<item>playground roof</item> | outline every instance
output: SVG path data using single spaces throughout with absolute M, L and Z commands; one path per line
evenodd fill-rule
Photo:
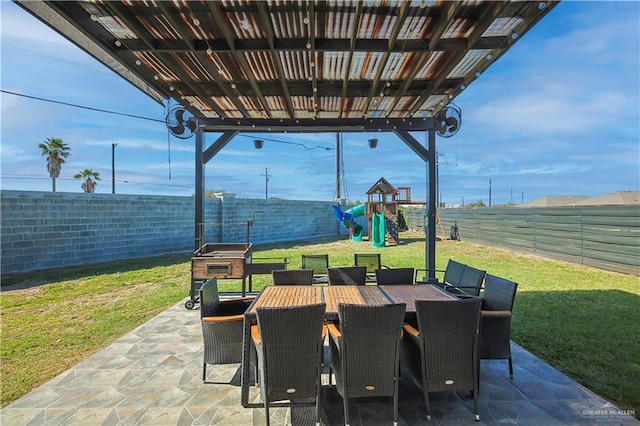
M 157 101 L 172 98 L 195 115 L 206 129 L 249 131 L 423 130 L 434 127 L 432 117 L 478 77 L 556 5 L 557 1 L 514 1 L 368 0 L 364 1 L 282 0 L 251 1 L 243 0 L 197 1 L 18 1 L 20 5 Z
M 392 185 L 383 177 L 382 177 L 365 193 L 370 194 L 378 193 L 394 195 L 398 193 L 398 190 Z

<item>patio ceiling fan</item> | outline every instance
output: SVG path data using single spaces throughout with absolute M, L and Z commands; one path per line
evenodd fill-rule
M 193 114 L 181 106 L 176 106 L 169 110 L 165 117 L 165 121 L 167 128 L 172 135 L 180 139 L 187 139 L 194 135 L 197 128 L 197 121 Z
M 454 104 L 451 103 L 447 105 L 436 114 L 436 129 L 439 135 L 445 138 L 449 138 L 457 133 L 461 125 L 462 117 L 461 108 Z

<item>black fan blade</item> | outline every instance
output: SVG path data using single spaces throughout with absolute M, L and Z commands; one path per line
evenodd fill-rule
M 184 121 L 183 115 L 184 115 L 185 110 L 183 109 L 177 109 L 174 114 L 176 121 L 179 125 L 182 125 Z
M 189 130 L 193 133 L 196 131 L 197 125 L 197 124 L 194 118 L 191 118 L 187 120 L 187 126 Z
M 455 117 L 448 117 L 445 121 L 446 131 L 451 132 L 455 132 L 458 126 L 458 119 Z
M 169 130 L 175 135 L 181 135 L 185 132 L 185 128 L 182 124 L 174 126 L 169 126 Z

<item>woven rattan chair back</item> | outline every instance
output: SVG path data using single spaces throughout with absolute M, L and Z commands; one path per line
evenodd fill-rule
M 466 298 L 453 301 L 416 301 L 416 311 L 419 334 L 417 341 L 405 333 L 404 343 L 405 347 L 403 352 L 412 376 L 423 390 L 428 420 L 431 414 L 429 399 L 429 391 L 444 391 L 463 390 L 472 391 L 473 395 L 476 420 L 479 420 L 478 403 L 478 381 L 477 344 L 481 302 L 480 298 Z
M 292 404 L 299 403 L 305 400 L 314 399 L 316 408 L 316 425 L 320 420 L 321 398 L 321 363 L 323 347 L 323 335 L 325 304 L 316 304 L 282 308 L 257 308 L 258 329 L 260 336 L 260 344 L 256 345 L 261 396 L 264 402 L 267 425 L 269 421 L 269 406 L 271 402 L 289 400 Z
M 414 275 L 415 273 L 414 268 L 391 268 L 387 269 L 380 269 L 376 270 L 376 281 L 378 285 L 405 285 L 414 283 Z
M 311 269 L 292 269 L 290 270 L 273 270 L 272 273 L 273 285 L 312 285 L 313 281 L 314 271 Z
M 510 378 L 513 378 L 513 368 L 510 339 L 511 329 L 511 319 L 514 302 L 518 284 L 509 280 L 488 274 L 485 277 L 483 301 L 482 302 L 482 314 L 480 340 L 480 359 L 507 359 L 508 362 Z
M 240 363 L 242 359 L 243 339 L 243 314 L 252 302 L 253 298 L 242 298 L 220 301 L 216 278 L 212 278 L 204 283 L 199 290 L 200 309 L 204 346 L 203 381 L 206 381 L 206 365 Z
M 393 396 L 394 408 L 394 425 L 397 421 L 399 364 L 402 330 L 406 308 L 405 304 L 394 304 L 373 306 L 367 305 L 338 304 L 340 338 L 336 344 L 336 339 L 330 338 L 330 361 L 331 369 L 335 374 L 338 393 L 343 397 L 345 424 L 349 424 L 349 413 L 348 404 L 349 398 L 368 397 Z
M 482 310 L 499 311 L 512 311 L 518 284 L 512 281 L 499 277 L 486 273 L 484 283 L 483 305 Z
M 336 267 L 327 269 L 329 285 L 365 285 L 366 281 L 366 274 L 367 268 L 363 266 L 353 266 L 351 267 Z

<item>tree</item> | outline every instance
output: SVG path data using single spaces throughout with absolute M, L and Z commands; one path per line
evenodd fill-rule
M 86 169 L 74 175 L 74 179 L 85 179 L 81 186 L 85 193 L 94 193 L 97 185 L 97 180 L 100 180 L 99 172 L 95 172 L 91 169 Z
M 485 208 L 486 206 L 483 201 L 483 200 L 476 201 L 478 202 L 467 204 L 463 207 L 469 209 L 478 208 Z
M 56 190 L 56 178 L 58 178 L 60 174 L 62 164 L 64 164 L 66 159 L 70 154 L 69 150 L 70 150 L 69 146 L 60 139 L 56 138 L 48 138 L 45 142 L 38 144 L 43 156 L 47 156 L 47 169 L 52 179 L 52 189 L 54 193 Z

